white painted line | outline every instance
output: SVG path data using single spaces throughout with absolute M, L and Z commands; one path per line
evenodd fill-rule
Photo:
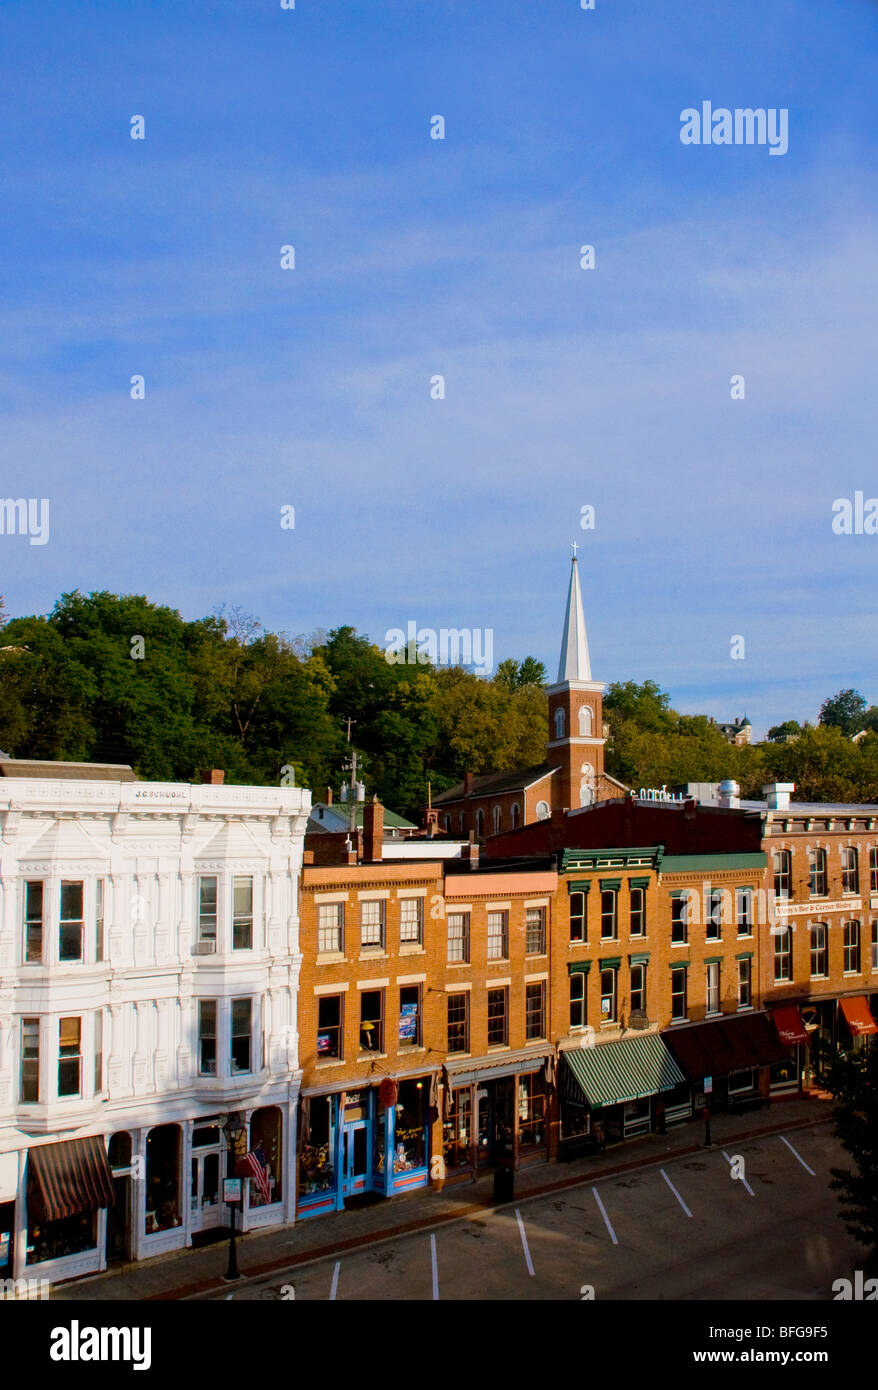
M 735 1180 L 740 1181 L 742 1185 L 752 1198 L 756 1195 L 746 1179 L 743 1177 Z M 731 1168 L 732 1164 L 732 1158 L 723 1150 L 723 1154 Z
M 434 1301 L 439 1300 L 438 1266 L 435 1234 L 430 1234 L 432 1272 L 432 1296 Z
M 337 1261 L 334 1266 L 332 1282 L 330 1294 L 330 1301 L 336 1301 L 337 1293 L 340 1267 L 340 1261 Z
M 778 1136 L 793 1154 L 799 1162 L 811 1176 L 816 1176 L 815 1172 L 802 1158 L 787 1139 L 782 1135 Z
M 596 1187 L 592 1187 L 592 1191 L 610 1235 L 613 1245 L 618 1244 L 618 1240 Z
M 520 1211 L 517 1207 L 515 1211 L 517 1219 L 523 1247 L 527 1269 L 530 1276 L 535 1277 L 535 1274 L 531 1259 L 523 1221 Z
M 674 1194 L 685 1213 L 688 1217 L 692 1218 L 692 1213 L 664 1169 L 660 1169 L 661 1174 L 669 1188 Z

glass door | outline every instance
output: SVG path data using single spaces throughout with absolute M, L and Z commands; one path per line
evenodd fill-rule
M 368 1122 L 363 1120 L 345 1123 L 343 1138 L 343 1191 L 346 1196 L 365 1190 L 369 1167 Z
M 193 1154 L 191 1162 L 191 1228 L 193 1232 L 208 1230 L 223 1223 L 220 1198 L 220 1170 L 221 1150 L 212 1150 Z

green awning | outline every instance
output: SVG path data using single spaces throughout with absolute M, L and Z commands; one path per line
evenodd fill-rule
M 561 1057 L 579 1087 L 593 1108 L 642 1099 L 674 1088 L 685 1080 L 684 1075 L 659 1035 L 650 1035 L 603 1043 L 592 1047 L 562 1051 Z

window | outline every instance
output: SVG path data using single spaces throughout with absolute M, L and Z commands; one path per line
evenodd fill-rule
M 558 707 L 555 711 L 554 715 L 555 735 L 555 739 L 562 739 L 565 735 L 565 729 L 566 719 L 563 707 Z
M 546 949 L 546 907 L 532 907 L 526 909 L 526 954 L 531 955 L 540 955 L 545 953 Z
M 870 892 L 874 894 L 878 893 L 878 848 L 871 848 L 869 854 Z
M 632 1013 L 646 1014 L 646 966 L 643 962 L 631 965 L 631 1009 Z
M 720 940 L 722 935 L 723 899 L 723 890 L 714 888 L 708 894 L 705 939 L 715 941 Z
M 513 829 L 518 827 L 520 819 L 520 809 L 517 802 L 512 804 L 511 809 L 511 825 Z
M 645 912 L 645 890 L 641 887 L 632 887 L 630 889 L 630 936 L 644 936 L 646 931 Z
M 545 1005 L 546 985 L 545 981 L 526 983 L 525 994 L 525 1012 L 526 1030 L 525 1035 L 527 1040 L 540 1039 L 545 1037 Z
M 495 834 L 500 832 L 501 828 L 501 819 L 502 821 L 501 808 L 499 805 L 495 805 L 492 809 L 492 827 Z
M 873 919 L 871 923 L 871 971 L 878 971 L 878 919 Z
M 98 1094 L 102 1091 L 103 1031 L 103 1011 L 97 1009 L 94 1020 L 94 1094 Z
M 422 921 L 423 901 L 418 898 L 409 898 L 400 900 L 400 943 L 408 943 L 421 944 L 422 938 Z
M 842 888 L 844 893 L 859 893 L 858 857 L 856 848 L 846 847 L 841 850 L 842 866 Z
M 209 943 L 216 949 L 217 933 L 217 878 L 213 876 L 202 876 L 199 880 L 199 941 Z
M 600 977 L 601 1015 L 601 1022 L 615 1021 L 617 1014 L 617 973 L 615 968 L 610 967 L 601 970 Z
M 448 913 L 448 960 L 452 962 L 469 962 L 469 924 L 470 918 L 468 913 Z
M 826 850 L 820 847 L 809 854 L 809 896 L 827 896 L 827 857 Z
M 791 852 L 787 850 L 777 850 L 773 852 L 774 888 L 775 896 L 779 898 L 789 898 L 791 894 Z
M 790 981 L 792 979 L 791 930 L 787 925 L 774 929 L 774 979 L 775 983 Z
M 360 998 L 361 1007 L 360 1036 L 360 1051 L 383 1053 L 383 1013 L 384 993 L 383 989 L 361 991 Z
M 671 1014 L 672 1020 L 684 1020 L 687 1016 L 687 971 L 685 967 L 677 967 L 671 969 L 671 1001 L 672 1007 Z
M 586 973 L 577 971 L 570 974 L 569 978 L 570 986 L 570 1029 L 585 1028 L 587 1021 Z
M 487 956 L 488 960 L 508 959 L 508 913 L 504 911 L 488 912 L 488 925 Z
M 541 1072 L 522 1074 L 518 1080 L 518 1103 L 519 1143 L 522 1148 L 546 1144 L 546 1086 L 545 1079 Z
M 447 1011 L 448 1053 L 465 1053 L 469 1051 L 469 992 L 464 992 L 448 994 Z
M 747 957 L 738 960 L 738 1007 L 743 1009 L 751 1007 L 752 958 Z
M 82 961 L 83 956 L 83 882 L 66 882 L 61 883 L 61 896 L 59 938 L 59 961 L 64 962 Z
M 753 935 L 753 890 L 749 888 L 737 888 L 736 893 L 736 920 L 738 937 Z
M 712 962 L 707 965 L 706 980 L 706 1013 L 715 1013 L 720 1012 L 720 962 Z
M 583 892 L 571 892 L 569 896 L 570 930 L 570 941 L 584 942 L 587 938 L 586 931 L 586 911 L 587 895 Z
M 253 941 L 253 877 L 236 876 L 233 880 L 233 949 L 252 949 Z
M 608 940 L 617 939 L 617 892 L 613 889 L 606 889 L 601 891 L 601 940 Z
M 825 923 L 813 923 L 810 928 L 810 970 L 811 978 L 823 978 L 828 975 L 827 960 L 827 928 Z
M 505 1045 L 508 1041 L 508 1012 L 507 1007 L 508 987 L 488 989 L 488 1045 Z
M 686 944 L 688 937 L 688 903 L 685 894 L 672 898 L 672 921 L 671 944 Z
M 105 899 L 105 879 L 97 879 L 95 893 L 95 926 L 96 962 L 104 961 L 104 921 Z
M 478 808 L 476 814 L 476 834 L 479 839 L 483 838 L 484 832 L 484 811 L 482 808 Z
M 860 973 L 861 965 L 860 932 L 860 922 L 856 920 L 845 922 L 844 931 L 844 974 Z
M 251 1026 L 252 1001 L 248 999 L 232 999 L 231 1004 L 231 1074 L 251 1072 L 252 1067 L 251 1044 Z
M 341 1059 L 343 1055 L 342 1040 L 343 995 L 334 995 L 318 996 L 318 1017 L 317 1052 L 318 1058 L 332 1058 Z
M 384 948 L 385 905 L 383 900 L 370 900 L 361 902 L 361 948 Z
M 20 1103 L 39 1103 L 39 1057 L 40 1023 L 39 1018 L 22 1018 L 21 1026 Z
M 59 1030 L 58 1097 L 79 1096 L 81 1089 L 81 1019 L 77 1017 L 59 1019 Z
M 340 954 L 343 948 L 344 903 L 339 903 L 318 904 L 318 954 Z
M 43 883 L 39 881 L 30 881 L 25 884 L 25 963 L 42 963 L 43 907 Z
M 551 813 L 550 812 L 549 804 L 545 800 L 541 800 L 536 803 L 535 809 L 537 820 L 544 820 L 549 818 Z
M 202 1075 L 216 1075 L 217 1039 L 217 1000 L 200 999 L 198 1003 L 199 1072 Z
M 400 1047 L 417 1046 L 421 1045 L 421 985 L 400 987 L 398 1042 Z
M 591 707 L 587 705 L 583 705 L 579 711 L 579 733 L 581 737 L 588 737 L 592 736 L 593 730 L 593 713 Z

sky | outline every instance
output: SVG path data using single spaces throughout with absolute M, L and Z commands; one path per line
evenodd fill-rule
M 139 593 L 197 619 L 228 603 L 291 635 L 350 623 L 382 646 L 391 628 L 491 630 L 494 661 L 534 654 L 556 675 L 572 541 L 577 543 L 594 679 L 659 681 L 680 711 L 751 719 L 757 737 L 786 718 L 814 719 L 825 697 L 851 685 L 876 704 L 876 535 L 833 532 L 833 501 L 878 493 L 876 450 L 878 2 L 863 0 L 679 3 L 668 0 L 503 0 L 239 0 L 71 0 L 50 7 L 6 0 L 0 12 L 0 494 L 50 501 L 49 541 L 0 534 L 0 587 L 11 615 L 48 612 L 63 591 Z M 704 103 L 788 112 L 788 147 L 681 143 L 681 113 Z M 581 246 L 594 246 L 594 269 L 581 268 Z

